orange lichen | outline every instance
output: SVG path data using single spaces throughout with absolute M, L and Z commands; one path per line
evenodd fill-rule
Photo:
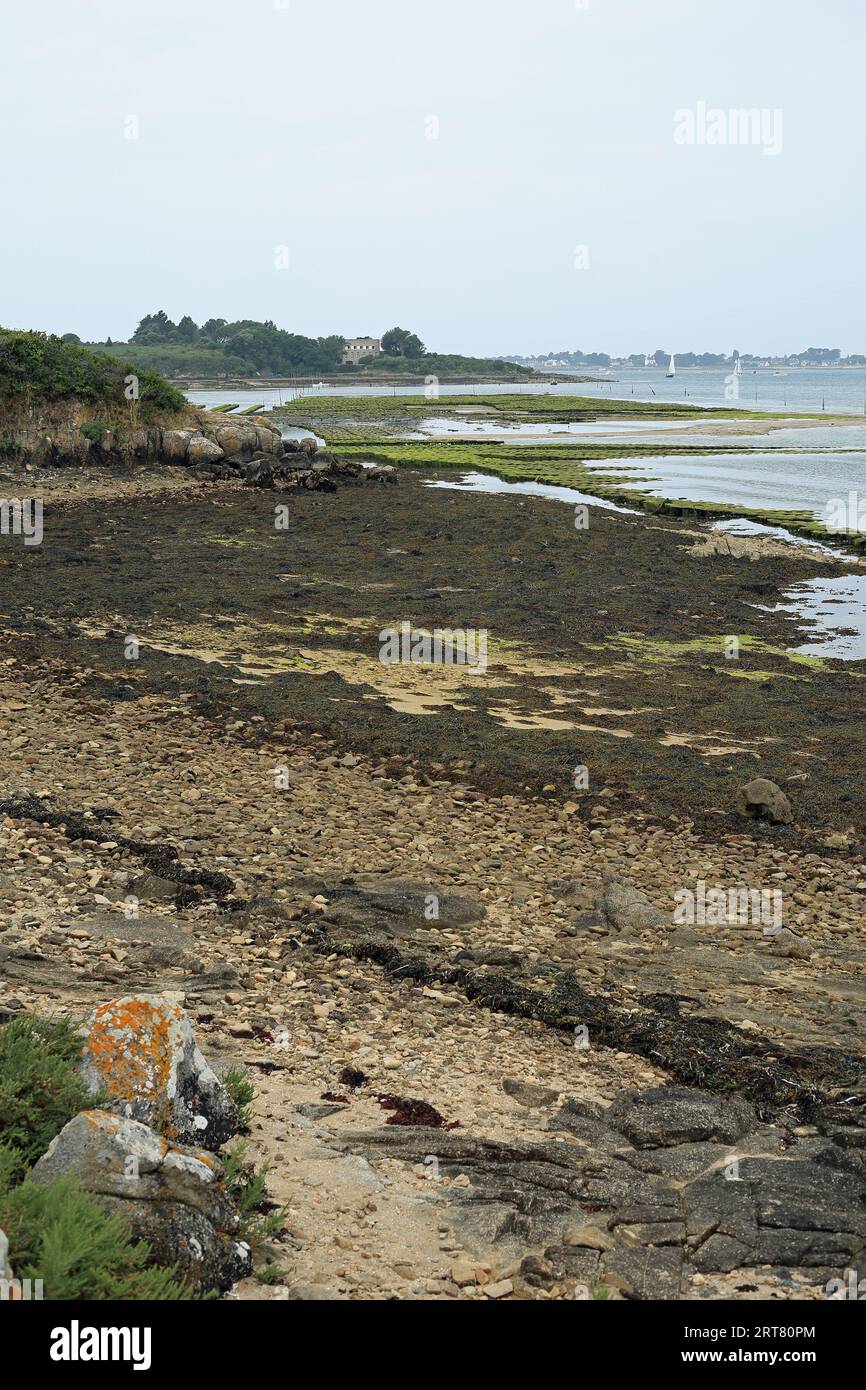
M 94 1067 L 100 1087 L 110 1098 L 130 1101 L 151 1099 L 156 1093 L 164 1096 L 168 1093 L 174 1050 L 171 1027 L 180 1022 L 183 1013 L 178 1006 L 162 1002 L 158 1005 L 141 998 L 131 997 L 101 1005 L 95 1012 L 93 1020 L 85 1034 L 84 1046 L 85 1058 Z

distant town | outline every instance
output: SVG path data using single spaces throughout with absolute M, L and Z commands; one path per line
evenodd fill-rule
M 733 366 L 739 359 L 744 367 L 757 368 L 866 366 L 866 355 L 858 353 L 843 357 L 839 348 L 810 348 L 785 356 L 777 356 L 741 352 L 735 349 L 730 355 L 704 352 L 700 353 L 674 351 L 678 368 Z M 553 371 L 561 369 L 611 367 L 620 368 L 667 367 L 672 349 L 658 349 L 652 353 L 634 353 L 620 358 L 603 352 L 559 351 L 537 356 L 506 355 L 502 360 L 541 371 Z

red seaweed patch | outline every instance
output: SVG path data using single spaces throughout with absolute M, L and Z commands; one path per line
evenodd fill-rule
M 382 1108 L 394 1112 L 386 1122 L 388 1125 L 413 1126 L 450 1130 L 460 1127 L 459 1122 L 447 1123 L 445 1119 L 435 1108 L 425 1101 L 388 1094 L 377 1094 L 376 1098 Z

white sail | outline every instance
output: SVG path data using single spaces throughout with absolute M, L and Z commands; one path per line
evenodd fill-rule
M 671 355 L 667 373 L 667 377 L 674 377 L 676 373 L 675 358 L 673 354 Z
M 735 369 L 735 375 L 738 377 L 742 376 L 742 360 L 738 357 L 736 362 Z

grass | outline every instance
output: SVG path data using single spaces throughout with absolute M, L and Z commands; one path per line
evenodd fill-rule
M 466 421 L 475 411 L 489 422 L 516 423 L 523 421 L 554 424 L 634 417 L 662 419 L 763 419 L 774 418 L 763 413 L 734 410 L 724 407 L 704 409 L 684 404 L 657 402 L 653 403 L 575 396 L 512 393 L 444 396 L 429 400 L 420 389 L 416 395 L 365 397 L 301 397 L 275 409 L 272 413 L 288 423 L 302 426 L 343 439 L 354 435 L 360 439 L 393 438 L 414 429 L 422 419 L 432 417 Z
M 492 409 L 505 421 L 513 421 L 521 417 L 555 423 L 622 417 L 704 419 L 722 419 L 779 418 L 766 413 L 734 409 L 729 407 L 707 408 L 668 402 L 647 403 L 633 400 L 557 395 L 550 393 L 512 393 L 451 395 L 428 399 L 420 387 L 417 395 L 364 397 L 331 396 L 301 397 L 280 407 L 277 413 L 289 416 L 344 418 L 367 421 L 389 420 L 396 416 L 448 417 L 461 407 L 461 418 L 466 418 L 465 409 L 472 407 L 489 418 Z

